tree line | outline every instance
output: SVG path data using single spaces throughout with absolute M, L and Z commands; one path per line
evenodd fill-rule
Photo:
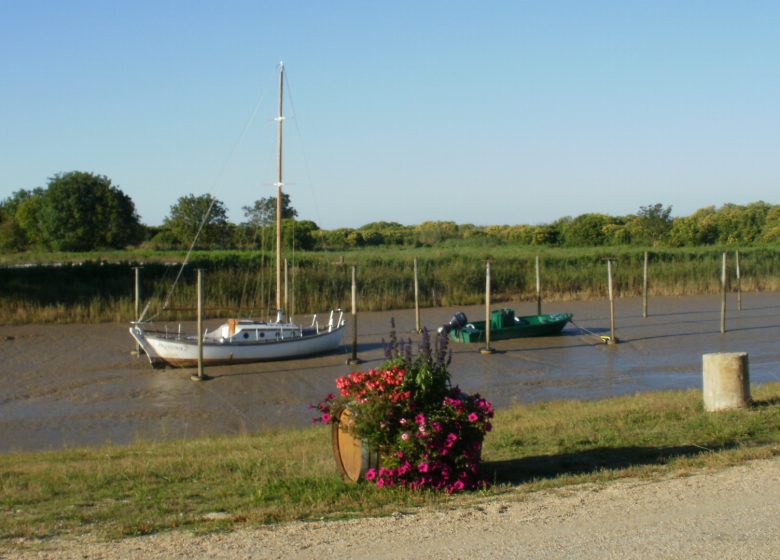
M 276 197 L 266 197 L 242 208 L 245 220 L 237 224 L 229 222 L 224 204 L 211 195 L 188 195 L 180 197 L 159 227 L 141 224 L 132 199 L 106 176 L 74 171 L 55 175 L 44 188 L 17 191 L 0 203 L 0 249 L 7 252 L 33 250 L 64 251 L 86 251 L 111 248 L 120 249 L 135 247 L 160 250 L 188 248 L 197 237 L 197 248 L 220 249 L 270 249 L 275 235 Z M 482 226 L 444 221 L 429 221 L 409 226 L 387 221 L 373 222 L 358 228 L 321 229 L 311 220 L 300 220 L 286 193 L 282 195 L 282 226 L 285 243 L 300 250 L 341 250 L 359 247 L 400 246 L 429 246 L 441 243 L 506 244 L 556 247 L 635 246 L 677 247 L 711 245 L 746 245 L 780 242 L 780 206 L 760 201 L 745 205 L 729 204 L 705 207 L 688 216 L 672 217 L 672 207 L 658 203 L 642 207 L 634 214 L 621 216 L 593 213 L 561 218 L 549 224 L 531 225 L 494 225 Z

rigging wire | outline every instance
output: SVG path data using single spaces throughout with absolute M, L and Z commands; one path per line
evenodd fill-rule
M 217 174 L 212 186 L 212 190 L 218 191 L 222 184 L 223 177 L 228 165 L 232 160 L 236 152 L 243 143 L 249 130 L 254 122 L 256 116 L 265 98 L 265 92 L 259 98 L 249 118 L 243 128 L 242 132 L 232 148 Z M 163 302 L 162 308 L 148 320 L 154 320 L 161 312 L 167 308 L 174 291 L 190 258 L 199 237 L 207 222 L 214 205 L 217 200 L 216 197 L 211 197 L 211 202 L 205 214 L 202 219 L 195 236 L 186 254 L 183 262 L 170 289 Z M 138 321 L 139 323 L 143 321 L 151 303 L 151 301 L 147 303 Z
M 309 189 L 312 202 L 314 206 L 314 214 L 318 221 L 321 221 L 321 217 L 318 206 L 314 190 L 312 187 L 313 183 L 305 147 L 302 134 L 298 125 L 298 120 L 292 95 L 292 91 L 288 79 L 286 72 L 284 77 L 287 87 L 287 93 L 290 103 L 290 107 L 295 128 L 297 134 L 301 145 L 301 153 L 303 160 L 307 181 L 307 186 Z

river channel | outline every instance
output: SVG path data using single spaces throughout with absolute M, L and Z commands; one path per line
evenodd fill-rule
M 0 452 L 53 449 L 108 443 L 125 444 L 137 439 L 151 440 L 194 437 L 207 434 L 231 434 L 308 425 L 312 416 L 308 406 L 335 390 L 334 379 L 352 370 L 378 366 L 384 359 L 382 340 L 388 338 L 391 318 L 395 319 L 399 336 L 416 340 L 414 310 L 359 314 L 358 366 L 345 365 L 351 351 L 352 331 L 348 325 L 343 350 L 323 357 L 255 364 L 208 368 L 211 381 L 191 382 L 192 369 L 153 370 L 145 358 L 131 355 L 134 345 L 124 324 L 64 325 L 0 325 Z M 493 342 L 496 354 L 480 355 L 478 345 L 453 345 L 452 380 L 468 392 L 479 392 L 500 407 L 516 403 L 568 399 L 593 399 L 645 391 L 689 388 L 701 386 L 701 355 L 707 352 L 748 351 L 752 384 L 780 381 L 780 293 L 744 294 L 742 311 L 737 311 L 734 296 L 729 297 L 726 335 L 720 334 L 720 300 L 718 296 L 652 297 L 647 318 L 642 317 L 642 301 L 636 297 L 616 301 L 616 333 L 620 343 L 606 346 L 598 337 L 610 333 L 609 304 L 605 301 L 544 303 L 544 312 L 573 312 L 575 325 L 568 325 L 561 336 Z M 422 323 L 433 331 L 460 308 L 422 309 Z M 535 313 L 535 302 L 501 304 L 515 309 L 518 315 Z M 484 318 L 484 307 L 462 308 L 473 319 Z M 211 329 L 221 321 L 207 321 Z

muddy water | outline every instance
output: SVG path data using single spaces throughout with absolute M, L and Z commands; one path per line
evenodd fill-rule
M 0 452 L 131 442 L 136 439 L 184 438 L 205 434 L 234 434 L 266 428 L 307 425 L 311 418 L 307 406 L 334 390 L 334 378 L 351 370 L 345 363 L 350 348 L 324 357 L 270 363 L 209 368 L 210 382 L 192 383 L 189 369 L 152 370 L 146 359 L 130 356 L 134 345 L 124 324 L 0 326 Z M 749 351 L 751 383 L 780 381 L 780 294 L 746 294 L 742 312 L 736 312 L 734 301 L 729 301 L 726 336 L 720 334 L 720 299 L 716 296 L 650 299 L 650 317 L 642 319 L 640 299 L 622 299 L 616 303 L 618 345 L 606 346 L 596 336 L 609 333 L 609 307 L 605 301 L 545 304 L 544 312 L 574 312 L 577 327 L 569 325 L 562 336 L 494 342 L 497 353 L 485 357 L 478 352 L 479 345 L 454 345 L 453 380 L 467 391 L 482 393 L 500 407 L 517 402 L 563 399 L 590 399 L 643 391 L 697 387 L 701 382 L 701 354 L 710 352 Z M 383 359 L 382 338 L 387 337 L 391 317 L 395 318 L 399 334 L 415 338 L 413 310 L 360 314 L 359 356 L 365 362 L 356 368 L 376 367 Z M 449 319 L 455 309 L 422 310 L 423 323 L 432 329 Z M 511 305 L 520 313 L 533 313 L 536 304 L 518 303 Z M 463 309 L 475 320 L 484 316 L 484 308 L 472 307 Z M 344 342 L 353 340 L 348 328 Z

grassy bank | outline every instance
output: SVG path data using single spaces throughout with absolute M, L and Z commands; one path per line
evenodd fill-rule
M 484 447 L 484 475 L 495 483 L 489 490 L 465 496 L 444 496 L 427 493 L 379 490 L 366 484 L 346 485 L 336 476 L 328 432 L 324 427 L 253 435 L 155 443 L 140 442 L 123 448 L 114 446 L 39 453 L 19 453 L 0 456 L 0 547 L 13 546 L 17 539 L 92 532 L 108 539 L 180 528 L 205 531 L 286 521 L 384 514 L 421 506 L 451 505 L 515 488 L 528 491 L 589 481 L 599 483 L 625 477 L 681 476 L 705 468 L 716 468 L 780 454 L 780 383 L 754 389 L 755 406 L 746 410 L 715 414 L 703 413 L 699 391 L 651 393 L 599 401 L 568 401 L 519 406 L 499 411 Z
M 468 305 L 483 302 L 485 259 L 492 260 L 492 289 L 494 301 L 535 298 L 535 255 L 541 257 L 543 298 L 550 300 L 583 299 L 606 296 L 607 287 L 605 258 L 615 259 L 615 285 L 619 297 L 641 294 L 644 249 L 631 248 L 545 249 L 499 245 L 482 247 L 454 246 L 408 249 L 368 249 L 345 252 L 312 252 L 291 254 L 289 305 L 296 314 L 323 311 L 336 307 L 350 308 L 351 265 L 357 265 L 360 308 L 369 311 L 413 307 L 413 260 L 418 259 L 422 307 Z M 130 321 L 133 317 L 133 266 L 142 262 L 142 306 L 149 302 L 153 314 L 167 297 L 183 257 L 182 253 L 135 253 L 83 254 L 78 261 L 73 254 L 28 256 L 35 265 L 0 267 L 0 323 Z M 179 320 L 194 317 L 195 268 L 206 269 L 206 305 L 212 316 L 239 315 L 272 316 L 275 284 L 272 255 L 253 252 L 224 251 L 195 253 L 168 304 L 176 310 L 160 314 L 160 319 Z M 722 248 L 650 250 L 650 295 L 683 295 L 719 292 Z M 746 291 L 780 291 L 780 260 L 776 249 L 754 247 L 741 250 L 742 288 Z M 734 279 L 734 255 L 731 247 L 731 275 Z

